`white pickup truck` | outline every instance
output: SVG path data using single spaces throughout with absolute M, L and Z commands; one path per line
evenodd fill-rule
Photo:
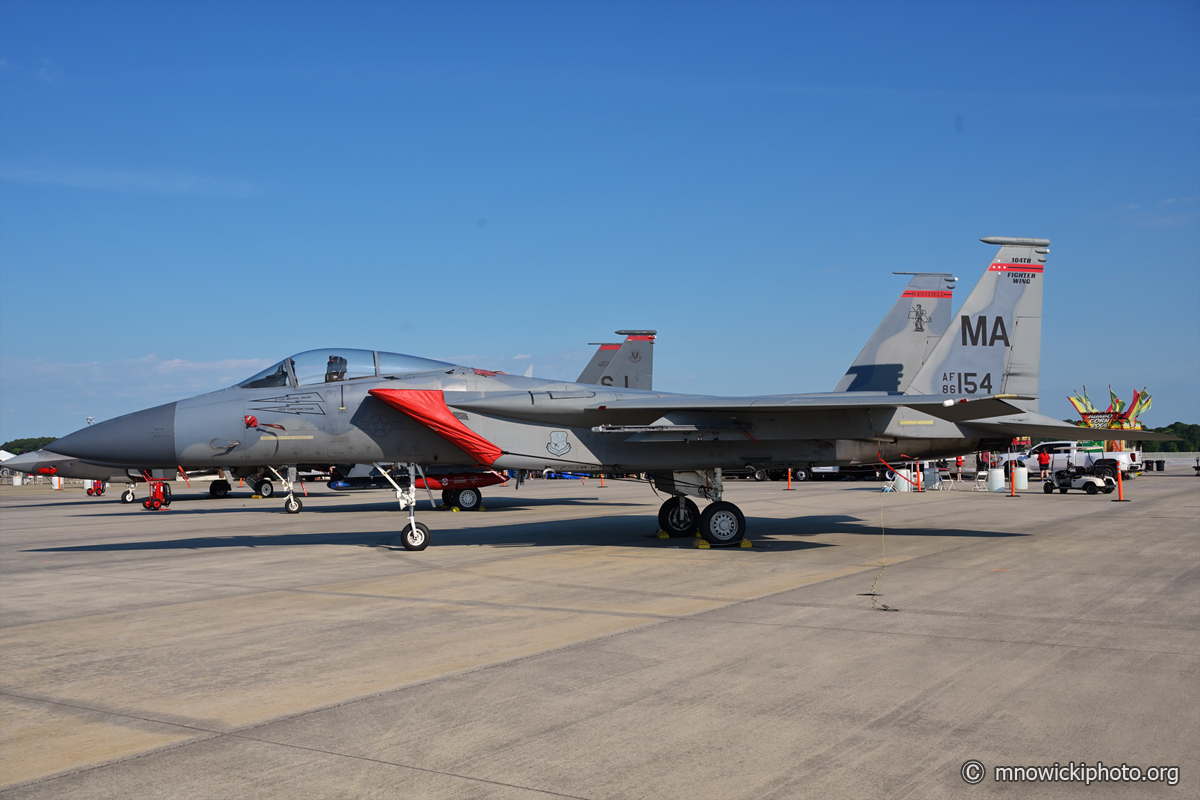
M 1000 463 L 1006 465 L 1011 460 L 1024 464 L 1035 477 L 1040 471 L 1038 457 L 1041 452 L 1049 452 L 1051 459 L 1049 467 L 1052 473 L 1073 466 L 1083 467 L 1091 470 L 1094 474 L 1116 478 L 1118 468 L 1126 480 L 1135 477 L 1143 471 L 1141 452 L 1134 450 L 1104 452 L 1103 443 L 1066 441 L 1053 441 L 1039 444 L 1027 451 L 1000 455 Z

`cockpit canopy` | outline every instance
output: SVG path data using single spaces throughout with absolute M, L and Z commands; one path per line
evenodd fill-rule
M 321 349 L 307 351 L 288 358 L 254 375 L 237 385 L 242 388 L 290 387 L 334 383 L 366 378 L 387 377 L 405 373 L 448 369 L 455 365 L 444 362 L 396 353 L 355 349 Z

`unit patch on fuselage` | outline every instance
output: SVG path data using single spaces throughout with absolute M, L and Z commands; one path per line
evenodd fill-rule
M 558 456 L 562 456 L 569 452 L 572 447 L 568 441 L 568 431 L 551 431 L 550 436 L 550 440 L 547 446 L 547 450 L 553 455 Z

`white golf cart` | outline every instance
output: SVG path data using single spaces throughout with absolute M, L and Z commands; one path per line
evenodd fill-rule
M 1080 466 L 1069 466 L 1065 469 L 1058 470 L 1052 473 L 1052 480 L 1046 481 L 1043 488 L 1046 494 L 1052 494 L 1056 488 L 1063 495 L 1071 489 L 1081 490 L 1092 495 L 1100 493 L 1108 494 L 1116 490 L 1116 481 L 1110 476 L 1106 474 L 1099 476 L 1095 474 L 1088 468 Z

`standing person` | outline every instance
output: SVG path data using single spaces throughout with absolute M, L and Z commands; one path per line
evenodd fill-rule
M 1051 458 L 1047 450 L 1042 450 L 1038 455 L 1038 461 L 1041 473 L 1040 477 L 1044 480 L 1049 480 L 1049 466 Z
M 959 483 L 963 480 L 961 476 L 964 459 L 961 455 L 956 458 L 956 478 Z

